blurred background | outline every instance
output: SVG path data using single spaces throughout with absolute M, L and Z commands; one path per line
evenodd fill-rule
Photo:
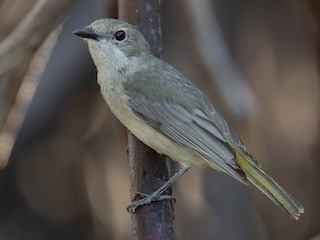
M 193 169 L 182 177 L 173 187 L 173 193 L 177 200 L 175 207 L 175 239 L 320 239 L 320 213 L 319 102 L 319 81 L 316 45 L 313 41 L 307 11 L 302 1 L 287 1 L 177 0 L 173 1 L 162 1 L 161 6 L 164 60 L 177 68 L 200 88 L 236 130 L 267 172 L 303 204 L 306 212 L 299 221 L 292 220 L 254 187 L 246 187 L 225 175 L 209 169 Z M 3 168 L 0 172 L 0 240 L 75 239 L 131 239 L 131 217 L 126 208 L 130 202 L 130 188 L 129 171 L 126 150 L 126 130 L 114 117 L 100 95 L 99 87 L 96 82 L 96 69 L 90 57 L 85 43 L 70 33 L 76 28 L 86 26 L 99 17 L 117 17 L 117 2 L 113 0 L 0 0 L 0 163 Z

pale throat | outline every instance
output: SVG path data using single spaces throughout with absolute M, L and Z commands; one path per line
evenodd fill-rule
M 88 42 L 89 48 L 89 50 L 92 56 L 94 62 L 98 69 L 103 71 L 106 66 L 108 66 L 108 68 L 116 70 L 120 70 L 127 67 L 130 63 L 130 59 L 116 46 L 110 43 L 106 42 L 99 43 L 97 42 Z
M 105 71 L 106 65 L 109 71 L 114 72 L 111 74 L 118 74 L 116 73 L 122 74 L 129 75 L 133 74 L 146 67 L 146 64 L 141 56 L 127 56 L 125 52 L 120 48 L 116 45 L 106 42 L 97 44 L 95 43 L 89 43 L 89 49 L 96 66 L 97 66 L 98 71 Z

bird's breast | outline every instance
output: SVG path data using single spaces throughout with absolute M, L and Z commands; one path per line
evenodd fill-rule
M 100 85 L 102 94 L 110 109 L 120 121 L 125 126 L 139 139 L 147 145 L 159 153 L 167 155 L 181 164 L 186 166 L 199 165 L 206 163 L 197 153 L 176 142 L 148 124 L 134 113 L 128 104 L 128 96 L 126 95 L 121 82 L 119 79 L 111 78 L 115 76 L 109 76 L 109 79 L 103 79 L 107 76 L 103 74 L 102 75 L 98 74 L 98 81 Z

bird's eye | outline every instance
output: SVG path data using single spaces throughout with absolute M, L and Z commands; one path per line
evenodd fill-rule
M 120 30 L 116 32 L 115 35 L 114 34 L 116 40 L 119 41 L 123 41 L 125 39 L 126 35 L 126 33 L 122 30 Z

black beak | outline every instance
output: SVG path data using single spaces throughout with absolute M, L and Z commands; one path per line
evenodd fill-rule
M 83 28 L 75 29 L 72 33 L 82 38 L 84 38 L 98 40 L 99 37 L 100 36 L 91 29 L 86 27 Z

